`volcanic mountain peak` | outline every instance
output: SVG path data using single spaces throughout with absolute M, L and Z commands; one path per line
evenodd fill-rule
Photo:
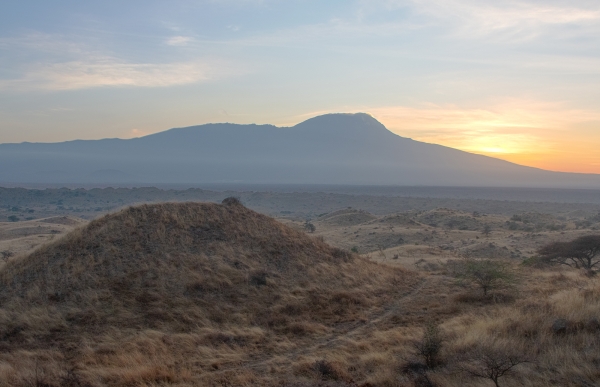
M 373 135 L 380 133 L 393 134 L 387 128 L 376 119 L 367 113 L 331 113 L 311 118 L 292 127 L 307 132 L 315 131 L 332 132 L 341 135 L 353 133 L 363 133 Z

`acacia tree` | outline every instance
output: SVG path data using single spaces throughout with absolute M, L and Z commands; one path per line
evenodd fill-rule
M 542 247 L 537 251 L 540 261 L 552 264 L 561 264 L 576 268 L 582 268 L 588 270 L 593 270 L 600 266 L 600 235 L 591 235 L 587 236 L 583 236 L 568 242 L 553 242 Z
M 489 290 L 510 284 L 515 280 L 508 264 L 502 261 L 496 260 L 469 260 L 462 263 L 455 274 L 458 280 L 459 284 L 470 283 L 474 284 L 482 289 L 485 297 Z

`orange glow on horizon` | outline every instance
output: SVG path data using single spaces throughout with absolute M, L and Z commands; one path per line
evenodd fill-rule
M 480 108 L 468 109 L 451 106 L 427 105 L 419 108 L 407 107 L 388 107 L 369 109 L 368 112 L 396 134 L 416 140 L 443 145 L 473 153 L 485 155 L 524 165 L 553 171 L 600 174 L 600 155 L 596 148 L 600 143 L 600 113 L 576 109 L 565 108 L 559 104 L 543 103 L 526 100 L 512 100 L 484 109 Z

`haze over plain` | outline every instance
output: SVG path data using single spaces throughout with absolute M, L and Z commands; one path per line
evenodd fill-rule
M 600 159 L 595 149 L 600 142 L 599 69 L 600 6 L 594 1 L 510 1 L 504 2 L 461 0 L 327 1 L 179 1 L 171 2 L 147 1 L 84 3 L 63 0 L 55 2 L 27 1 L 3 5 L 0 20 L 0 142 L 55 142 L 64 140 L 138 137 L 171 128 L 218 122 L 271 124 L 289 127 L 316 115 L 332 112 L 368 112 L 398 135 L 551 170 L 592 173 L 600 173 Z

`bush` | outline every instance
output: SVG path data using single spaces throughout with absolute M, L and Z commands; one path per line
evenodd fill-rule
M 259 271 L 252 273 L 249 279 L 250 284 L 258 287 L 259 286 L 266 286 L 267 284 L 267 273 L 263 271 Z
M 492 229 L 490 225 L 488 224 L 486 224 L 483 229 L 482 232 L 483 235 L 488 236 L 491 234 Z
M 514 277 L 511 272 L 508 264 L 502 261 L 494 260 L 466 260 L 454 270 L 459 284 L 469 283 L 474 284 L 480 288 L 483 292 L 485 297 L 490 290 L 509 285 L 514 281 Z
M 0 252 L 1 257 L 6 263 L 12 256 L 13 258 L 14 254 L 12 251 L 8 250 L 5 250 Z
M 318 375 L 321 380 L 328 380 L 341 381 L 349 379 L 345 372 L 341 368 L 340 366 L 334 363 L 330 362 L 326 360 L 319 360 L 314 363 L 314 368 Z
M 418 354 L 423 360 L 428 369 L 433 369 L 440 364 L 441 364 L 440 355 L 444 340 L 438 326 L 434 324 L 430 324 L 425 327 L 422 339 L 419 341 L 414 343 L 414 346 Z
M 311 222 L 307 221 L 306 221 L 304 225 L 304 229 L 308 232 L 310 233 L 314 233 L 316 231 L 316 227 Z
M 222 204 L 228 206 L 238 205 L 242 205 L 241 201 L 238 197 L 234 197 L 232 196 L 224 199 L 221 203 Z

